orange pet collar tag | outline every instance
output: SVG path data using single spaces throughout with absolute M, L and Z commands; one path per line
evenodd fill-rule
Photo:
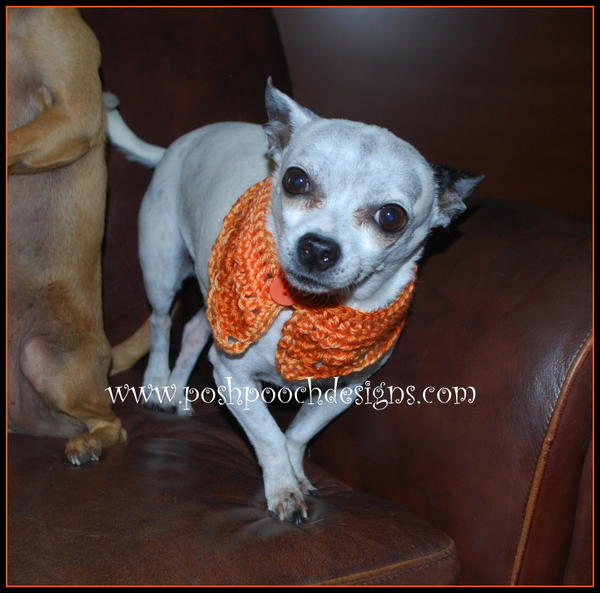
M 287 307 L 294 305 L 295 302 L 283 280 L 278 274 L 273 280 L 270 286 L 270 295 L 273 301 L 282 306 Z

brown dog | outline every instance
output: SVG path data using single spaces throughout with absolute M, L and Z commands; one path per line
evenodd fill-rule
M 111 350 L 103 330 L 101 298 L 101 244 L 103 235 L 106 193 L 106 169 L 104 151 L 105 120 L 98 72 L 100 57 L 98 42 L 75 8 L 19 8 L 9 8 L 8 83 L 8 189 L 9 213 L 8 236 L 9 270 L 8 280 L 9 340 L 9 429 L 40 435 L 71 437 L 66 446 L 67 457 L 75 465 L 98 458 L 102 448 L 126 440 L 126 434 L 110 406 L 106 389 Z

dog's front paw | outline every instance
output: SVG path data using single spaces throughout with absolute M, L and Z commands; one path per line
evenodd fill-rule
M 268 497 L 268 507 L 270 512 L 276 516 L 279 520 L 286 521 L 299 525 L 308 519 L 308 511 L 306 503 L 302 494 L 299 490 L 281 490 L 273 496 Z
M 298 483 L 299 487 L 303 494 L 308 495 L 315 496 L 319 496 L 319 490 L 305 477 L 298 477 Z
M 297 478 L 298 487 L 303 494 L 314 496 L 319 494 L 318 490 L 309 480 L 304 473 L 303 462 L 305 447 L 305 443 L 300 443 L 288 437 L 286 440 L 286 445 L 290 461 L 294 472 Z

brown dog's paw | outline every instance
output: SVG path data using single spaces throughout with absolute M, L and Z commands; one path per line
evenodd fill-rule
M 102 449 L 101 446 L 95 438 L 90 435 L 84 435 L 79 435 L 68 441 L 65 450 L 66 457 L 71 464 L 79 466 L 94 461 L 99 461 Z

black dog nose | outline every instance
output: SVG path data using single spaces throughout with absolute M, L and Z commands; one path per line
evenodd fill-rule
M 324 271 L 334 266 L 339 259 L 341 251 L 339 245 L 334 241 L 325 237 L 313 233 L 309 233 L 304 235 L 299 239 L 297 247 L 298 261 L 310 271 L 315 270 L 320 271 Z

